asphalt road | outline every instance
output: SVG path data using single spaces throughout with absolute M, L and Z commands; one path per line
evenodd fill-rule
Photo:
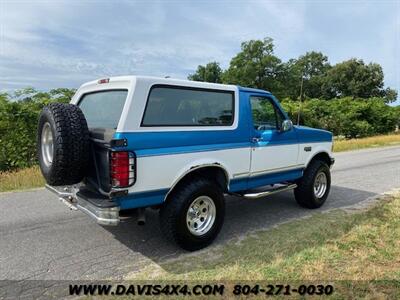
M 119 227 L 101 227 L 81 212 L 70 211 L 49 192 L 42 189 L 33 191 L 0 194 L 0 280 L 9 279 L 15 280 L 38 279 L 121 279 L 127 273 L 139 270 L 150 261 L 159 263 L 169 258 L 186 254 L 181 250 L 164 240 L 158 227 L 157 212 L 149 210 L 147 214 L 147 224 L 139 227 L 134 219 L 127 219 Z M 322 210 L 347 206 L 361 202 L 370 197 L 400 186 L 400 146 L 343 153 L 336 154 L 336 163 L 332 171 L 332 190 L 327 202 Z M 232 237 L 242 236 L 252 231 L 270 227 L 287 220 L 302 217 L 314 212 L 298 207 L 291 192 L 285 192 L 265 199 L 249 200 L 233 197 L 227 199 L 226 221 L 220 235 L 214 245 L 228 243 Z

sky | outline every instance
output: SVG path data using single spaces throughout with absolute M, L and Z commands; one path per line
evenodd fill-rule
M 0 90 L 9 91 L 29 86 L 42 90 L 60 87 L 77 88 L 84 82 L 104 77 L 120 75 L 147 75 L 185 79 L 187 75 L 194 72 L 198 65 L 217 60 L 223 68 L 227 68 L 232 57 L 239 52 L 241 42 L 268 37 L 274 38 L 275 54 L 284 61 L 297 57 L 309 51 L 320 51 L 328 56 L 330 63 L 334 64 L 354 57 L 362 59 L 367 63 L 374 62 L 382 65 L 385 77 L 385 85 L 400 91 L 400 0 L 356 1 L 311 0 L 307 1 L 238 1 L 177 1 L 86 1 L 82 0 L 56 1 L 34 1 L 0 0 Z

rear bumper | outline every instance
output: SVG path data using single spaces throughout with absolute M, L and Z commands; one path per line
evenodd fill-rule
M 46 188 L 57 195 L 60 200 L 72 210 L 80 210 L 94 219 L 95 219 L 98 224 L 112 226 L 118 225 L 120 221 L 119 213 L 120 207 L 113 201 L 102 195 L 86 190 L 80 190 L 77 188 L 69 186 L 59 187 L 50 186 L 46 184 Z

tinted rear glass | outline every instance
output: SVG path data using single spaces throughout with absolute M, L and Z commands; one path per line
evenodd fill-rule
M 89 128 L 99 128 L 116 129 L 120 118 L 127 95 L 128 91 L 126 90 L 111 90 L 107 91 L 103 91 L 92 93 L 87 94 L 83 96 L 79 103 L 79 106 L 83 112 L 86 118 Z
M 233 121 L 234 99 L 234 93 L 229 91 L 194 89 L 182 87 L 155 87 L 151 89 L 142 123 L 142 126 L 227 126 L 232 125 Z

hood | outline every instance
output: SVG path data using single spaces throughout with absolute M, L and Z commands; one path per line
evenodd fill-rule
M 298 135 L 298 138 L 300 142 L 332 142 L 333 136 L 334 135 L 330 132 L 325 130 L 312 128 L 311 127 L 301 126 L 294 126 Z

